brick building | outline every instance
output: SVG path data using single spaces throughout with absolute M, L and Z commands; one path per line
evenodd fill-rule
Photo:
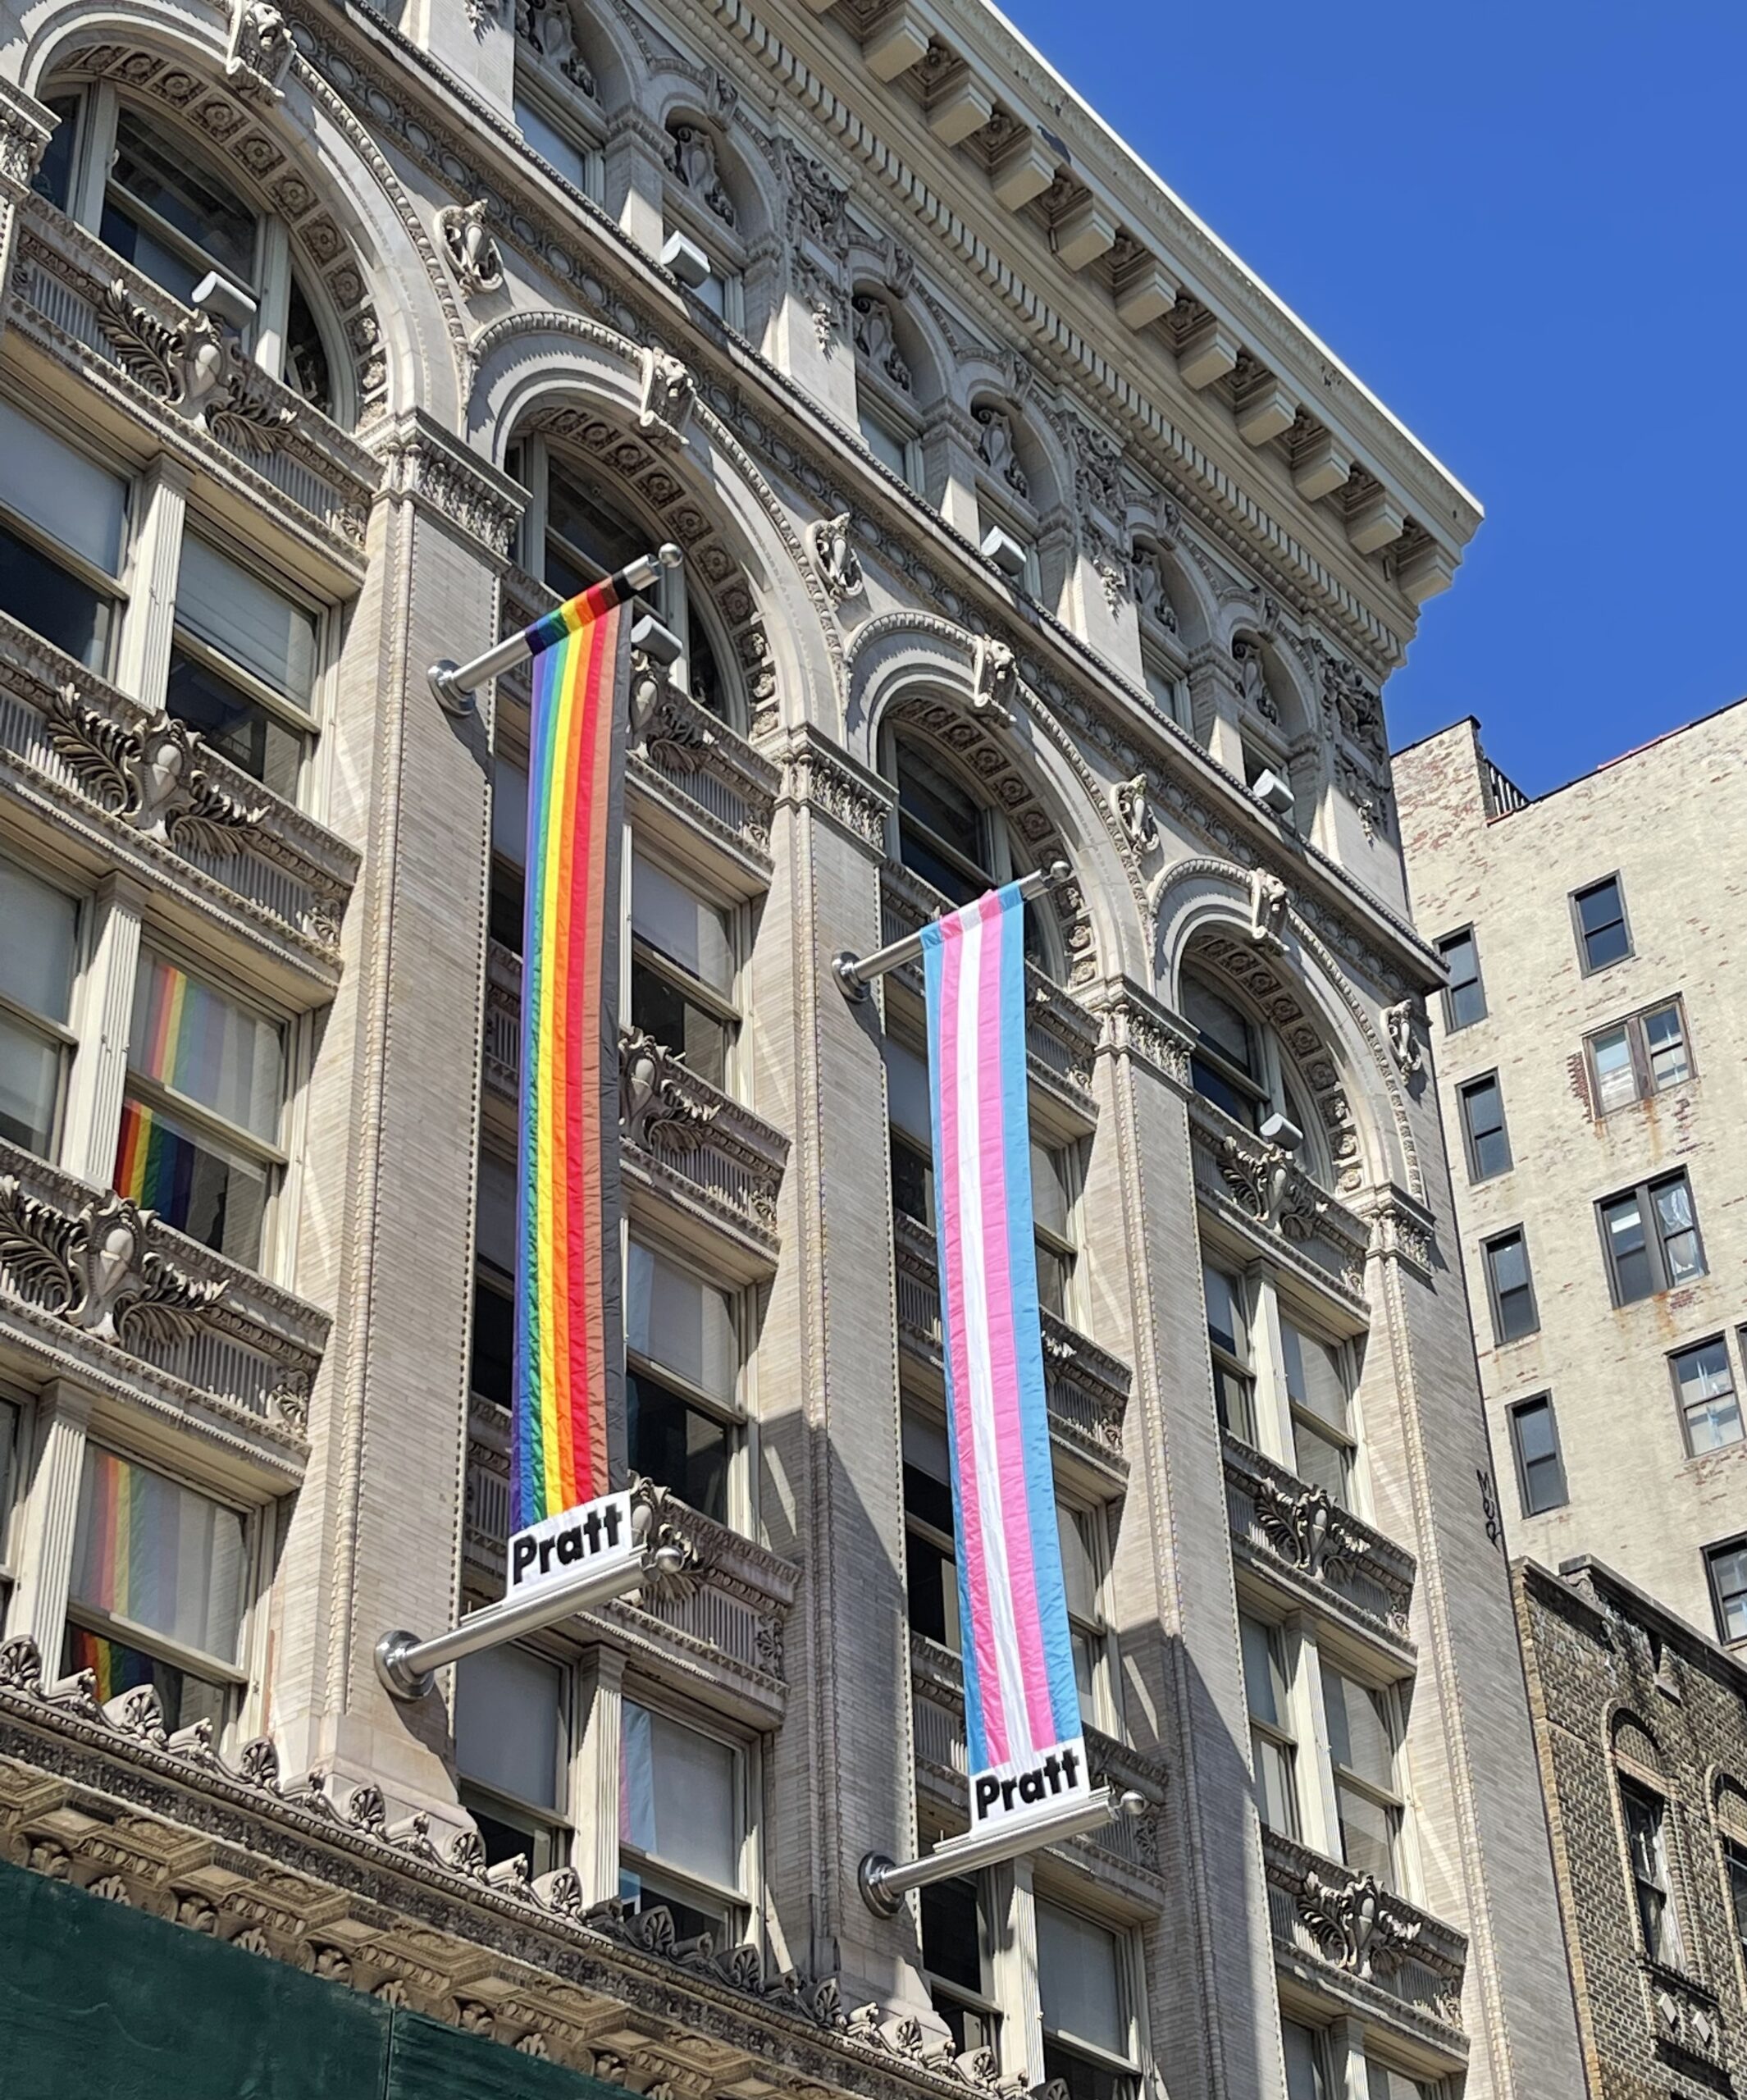
M 1380 690 L 1479 518 L 1462 490 L 983 5 L 658 0 L 6 2 L 0 8 L 0 1836 L 6 2061 L 36 2097 L 108 2089 L 121 2049 L 142 2092 L 637 2092 L 653 2100 L 937 2100 L 1059 2084 L 1080 2100 L 1564 2100 L 1582 2079 L 1436 1110 L 1407 1016 L 1444 973 L 1408 924 Z M 686 1560 L 681 1577 L 391 1701 L 371 1659 L 385 1629 L 434 1632 L 501 1583 L 526 678 L 452 720 L 424 674 L 666 538 L 687 554 L 644 609 L 629 788 L 623 1127 L 629 1457 Z M 1029 1055 L 1056 1484 L 1088 1743 L 1143 1815 L 875 1917 L 856 1868 L 964 1826 L 966 1801 L 916 982 L 848 1002 L 829 963 L 1058 856 L 1074 876 L 1033 911 Z

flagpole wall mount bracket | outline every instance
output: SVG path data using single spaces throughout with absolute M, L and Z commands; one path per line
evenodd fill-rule
M 905 936 L 864 958 L 846 950 L 832 957 L 830 969 L 846 998 L 860 1004 L 869 998 L 872 979 L 918 960 L 922 953 L 922 936 L 919 931 Z M 1027 901 L 1060 887 L 1071 878 L 1072 870 L 1066 860 L 1057 860 L 1047 869 L 1031 872 L 1019 877 L 1017 886 L 1020 897 Z
M 1106 1784 L 1077 1803 L 1046 1817 L 1029 1818 L 1015 1824 L 1004 1819 L 946 1842 L 920 1859 L 900 1863 L 879 1852 L 869 1852 L 858 1868 L 858 1885 L 869 1909 L 881 1917 L 895 1916 L 910 1891 L 945 1879 L 972 1873 L 1073 1838 L 1102 1828 L 1120 1818 L 1138 1818 L 1150 1806 L 1143 1794 L 1130 1790 L 1120 1793 Z

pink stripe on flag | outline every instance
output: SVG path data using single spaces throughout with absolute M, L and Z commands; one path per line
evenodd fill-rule
M 1019 1384 L 1010 1258 L 1006 1157 L 1010 1134 L 1005 1130 L 1001 990 L 1005 947 L 1014 931 L 996 893 L 978 902 L 984 929 L 978 1001 L 979 1121 L 985 1270 L 988 1279 L 991 1391 L 996 1411 L 996 1437 L 1000 1455 L 1000 1518 L 1006 1541 L 1010 1599 L 1019 1641 L 1031 1747 L 1048 1746 L 1056 1737 L 1033 1561 L 1024 1436 L 1019 1418 Z M 1029 1145 L 1029 1132 L 1016 1136 Z
M 959 1083 L 955 1018 L 960 992 L 962 932 L 955 917 L 943 923 L 941 956 L 942 983 L 937 1045 L 941 1066 L 937 1081 L 941 1130 L 936 1198 L 939 1217 L 946 1223 L 945 1297 L 951 1313 L 946 1340 L 952 1367 L 951 1389 L 954 1397 L 954 1452 L 960 1483 L 960 1507 L 965 1534 L 961 1544 L 970 1594 L 971 1627 L 960 1630 L 974 1644 L 989 1757 L 997 1764 L 1007 1761 L 1007 1729 L 988 1589 L 981 1488 L 976 1466 L 969 1339 L 966 1322 L 958 1168 Z

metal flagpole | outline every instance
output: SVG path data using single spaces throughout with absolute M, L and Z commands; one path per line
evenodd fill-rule
M 858 1002 L 869 997 L 871 979 L 919 959 L 922 952 L 922 936 L 919 931 L 904 937 L 863 959 L 845 950 L 832 959 L 832 969 L 845 996 Z M 1019 878 L 1016 887 L 1021 897 L 1029 900 L 1060 886 L 1071 877 L 1072 870 L 1068 861 L 1057 860 L 1047 870 L 1031 872 Z
M 1138 1817 L 1148 1806 L 1143 1796 L 1132 1790 L 1120 1794 L 1106 1785 L 1052 1816 L 1025 1819 L 1013 1826 L 999 1821 L 941 1844 L 924 1857 L 900 1864 L 881 1854 L 869 1852 L 860 1862 L 857 1880 L 869 1907 L 880 1915 L 895 1915 L 905 1893 L 933 1883 L 979 1869 L 1105 1826 L 1121 1817 Z
M 427 676 L 432 692 L 445 711 L 455 717 L 464 717 L 475 712 L 477 687 L 527 660 L 533 652 L 524 628 L 469 661 L 460 664 L 446 659 L 430 667 Z M 614 580 L 627 586 L 627 596 L 650 587 L 664 569 L 681 567 L 684 559 L 682 549 L 673 542 L 664 543 L 655 554 L 641 557 L 624 567 Z

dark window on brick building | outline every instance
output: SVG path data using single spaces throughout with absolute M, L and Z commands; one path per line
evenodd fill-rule
M 1630 956 L 1632 951 L 1622 884 L 1617 874 L 1573 894 L 1572 908 L 1585 974 L 1593 973 Z
M 1551 1395 L 1543 1395 L 1511 1408 L 1508 1418 L 1524 1514 L 1533 1516 L 1564 1505 L 1568 1496 Z
M 1672 1289 L 1707 1272 L 1690 1188 L 1683 1170 L 1603 1200 L 1598 1208 L 1613 1301 L 1619 1306 Z
M 1520 1228 L 1485 1242 L 1484 1250 L 1493 1326 L 1496 1341 L 1502 1345 L 1538 1331 L 1539 1321 L 1524 1232 Z
M 1459 1090 L 1464 1139 L 1471 1179 L 1477 1182 L 1509 1171 L 1512 1161 L 1497 1074 L 1491 1074 L 1465 1084 Z
M 1453 1031 L 1484 1018 L 1488 1010 L 1480 975 L 1476 938 L 1471 927 L 1444 938 L 1436 944 L 1450 976 L 1443 996 L 1446 1029 Z

